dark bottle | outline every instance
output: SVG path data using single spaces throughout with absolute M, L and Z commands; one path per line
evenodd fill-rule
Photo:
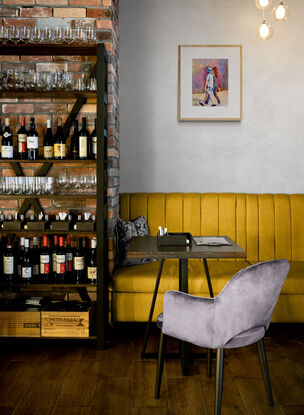
M 40 263 L 39 258 L 38 242 L 38 238 L 37 237 L 33 237 L 33 244 L 31 253 L 32 271 L 32 281 L 36 283 L 37 282 L 39 281 L 39 267 Z
M 43 140 L 43 155 L 44 159 L 53 159 L 54 157 L 54 138 L 52 133 L 51 124 L 51 120 L 47 120 L 47 130 Z
M 20 238 L 20 243 L 18 255 L 17 260 L 17 271 L 18 281 L 21 282 L 22 282 L 22 268 L 24 252 L 25 238 L 23 237 Z
M 87 260 L 87 277 L 88 281 L 92 284 L 96 284 L 97 282 L 97 264 L 96 245 L 96 238 L 92 238 L 90 241 L 90 248 Z
M 7 244 L 6 248 L 3 253 L 3 271 L 4 277 L 7 282 L 13 282 L 14 276 L 14 255 L 10 238 L 7 239 Z
M 54 235 L 53 245 L 52 256 L 52 265 L 53 277 L 55 281 L 57 269 L 57 256 L 58 240 L 58 236 L 56 235 Z
M 28 159 L 30 160 L 34 160 L 38 159 L 38 155 L 39 137 L 37 130 L 36 132 L 35 119 L 31 118 L 30 130 L 28 131 L 27 138 L 27 149 Z
M 66 279 L 66 258 L 65 253 L 64 242 L 63 237 L 59 237 L 59 246 L 57 250 L 56 259 L 57 268 L 56 277 L 56 282 L 60 283 L 64 283 Z
M 1 157 L 1 151 L 2 153 L 1 149 L 2 145 L 3 131 L 1 123 L 1 118 L 0 120 L 0 159 Z
M 92 159 L 97 159 L 97 129 L 96 125 L 97 123 L 97 119 L 95 119 L 95 125 L 94 129 L 91 134 L 91 150 L 92 154 L 91 155 Z
M 71 138 L 70 155 L 71 159 L 75 159 L 74 160 L 79 158 L 79 135 L 78 124 L 78 120 L 75 120 L 74 123 L 74 129 L 73 134 Z
M 58 160 L 62 160 L 66 158 L 66 140 L 63 134 L 62 127 L 62 119 L 58 117 L 57 126 L 57 130 L 54 139 L 54 159 Z
M 43 238 L 42 247 L 40 251 L 40 278 L 41 282 L 46 283 L 51 282 L 51 260 L 50 251 L 48 245 L 48 239 L 46 235 L 44 235 Z
M 90 158 L 89 150 L 90 140 L 90 134 L 86 127 L 86 119 L 84 116 L 82 119 L 82 127 L 79 133 L 79 159 L 86 159 Z
M 28 156 L 27 149 L 27 131 L 25 127 L 25 118 L 23 115 L 21 118 L 21 126 L 17 133 L 18 149 L 18 158 L 24 160 L 25 158 L 26 160 Z
M 5 118 L 5 127 L 2 139 L 1 153 L 1 157 L 4 159 L 12 159 L 13 157 L 13 136 L 10 130 L 9 123 L 9 118 Z
M 32 277 L 32 269 L 31 256 L 29 248 L 29 239 L 26 238 L 25 240 L 24 247 L 24 252 L 21 269 L 22 277 L 22 281 L 25 283 L 30 283 L 30 281 Z
M 71 247 L 71 239 L 70 235 L 67 235 L 67 241 L 65 254 L 66 256 L 66 273 L 67 278 L 66 278 L 68 282 L 72 282 L 73 268 L 73 250 Z
M 85 283 L 86 276 L 85 275 L 85 257 L 83 249 L 83 243 L 82 238 L 79 238 L 78 242 L 78 246 L 75 251 L 74 254 L 73 262 L 74 272 L 75 279 L 77 284 L 81 283 Z

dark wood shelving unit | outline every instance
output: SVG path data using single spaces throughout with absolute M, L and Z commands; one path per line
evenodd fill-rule
M 77 164 L 96 168 L 97 184 L 96 194 L 87 194 L 79 193 L 44 195 L 0 195 L 0 199 L 24 199 L 18 213 L 25 213 L 31 205 L 37 214 L 44 211 L 39 203 L 39 199 L 62 199 L 67 198 L 96 199 L 96 231 L 92 232 L 76 231 L 28 231 L 22 230 L 18 231 L 0 230 L 0 235 L 15 235 L 70 234 L 74 236 L 97 236 L 97 285 L 85 284 L 33 284 L 27 285 L 11 284 L 0 284 L 1 289 L 44 290 L 76 290 L 83 301 L 90 301 L 87 291 L 88 288 L 96 290 L 97 296 L 96 307 L 96 326 L 93 331 L 98 334 L 87 338 L 97 340 L 97 348 L 104 349 L 108 342 L 108 246 L 107 223 L 107 105 L 108 101 L 107 94 L 107 68 L 108 62 L 106 50 L 104 44 L 72 44 L 68 45 L 48 44 L 9 44 L 0 46 L 0 54 L 5 56 L 14 55 L 29 56 L 33 55 L 44 56 L 96 56 L 96 63 L 92 65 L 88 78 L 94 76 L 97 81 L 97 91 L 0 91 L 0 98 L 27 98 L 32 97 L 72 98 L 76 99 L 72 109 L 63 127 L 63 132 L 66 137 L 82 106 L 86 103 L 88 98 L 96 98 L 97 104 L 97 160 L 46 160 L 42 159 L 36 160 L 0 159 L 0 165 L 9 163 L 16 176 L 24 176 L 21 164 L 42 164 L 35 176 L 45 176 L 54 164 L 66 165 L 71 164 Z M 37 337 L 29 337 L 33 339 Z
M 90 199 L 96 199 L 96 194 L 86 194 L 82 193 L 78 194 L 79 193 L 76 193 L 72 194 L 56 194 L 36 195 L 17 195 L 13 194 L 9 195 L 0 195 L 0 198 L 5 199 L 40 199 L 69 198 Z

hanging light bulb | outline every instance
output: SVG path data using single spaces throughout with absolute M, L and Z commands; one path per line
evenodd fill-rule
M 271 4 L 272 0 L 256 0 L 256 7 L 259 9 L 264 10 L 268 8 Z
M 256 35 L 259 40 L 267 40 L 271 38 L 273 34 L 273 30 L 271 25 L 267 24 L 265 20 L 264 20 L 262 24 L 258 27 Z
M 285 4 L 284 6 L 283 1 L 281 1 L 279 5 L 272 9 L 272 17 L 277 20 L 280 21 L 287 20 L 287 19 L 289 15 L 289 9 Z

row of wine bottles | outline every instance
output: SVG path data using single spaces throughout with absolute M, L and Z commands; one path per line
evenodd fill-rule
M 2 282 L 29 284 L 36 283 L 96 284 L 97 280 L 96 243 L 96 238 L 80 238 L 76 240 L 71 245 L 71 238 L 68 234 L 65 241 L 63 236 L 54 235 L 52 245 L 48 238 L 45 234 L 40 242 L 40 247 L 38 244 L 39 240 L 36 236 L 31 239 L 21 237 L 18 244 L 13 245 L 9 237 L 3 251 L 2 266 L 3 271 L 2 276 Z
M 43 159 L 50 159 L 61 160 L 70 158 L 74 160 L 79 159 L 83 160 L 90 159 L 97 159 L 97 143 L 96 120 L 95 121 L 95 127 L 91 134 L 87 129 L 85 116 L 82 119 L 82 126 L 79 131 L 78 120 L 74 120 L 74 129 L 71 138 L 70 150 L 68 155 L 66 141 L 66 137 L 63 133 L 62 124 L 62 119 L 58 117 L 57 126 L 57 130 L 54 136 L 52 132 L 51 120 L 47 120 L 47 128 L 46 133 L 43 139 Z M 9 118 L 5 118 L 5 126 L 3 132 L 0 121 L 0 155 L 2 159 L 11 159 L 16 158 L 22 160 L 35 160 L 39 159 L 39 136 L 35 124 L 35 118 L 31 118 L 30 127 L 28 131 L 25 126 L 25 117 L 21 117 L 21 126 L 17 133 L 17 147 L 15 153 L 13 142 L 13 135 L 10 128 Z

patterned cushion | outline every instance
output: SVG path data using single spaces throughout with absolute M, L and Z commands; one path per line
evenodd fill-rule
M 124 221 L 118 217 L 116 229 L 117 237 L 117 264 L 120 266 L 126 266 L 142 264 L 154 261 L 153 259 L 128 259 L 127 254 L 131 238 L 134 236 L 145 236 L 149 235 L 148 226 L 145 216 L 141 216 L 136 219 L 132 221 Z

